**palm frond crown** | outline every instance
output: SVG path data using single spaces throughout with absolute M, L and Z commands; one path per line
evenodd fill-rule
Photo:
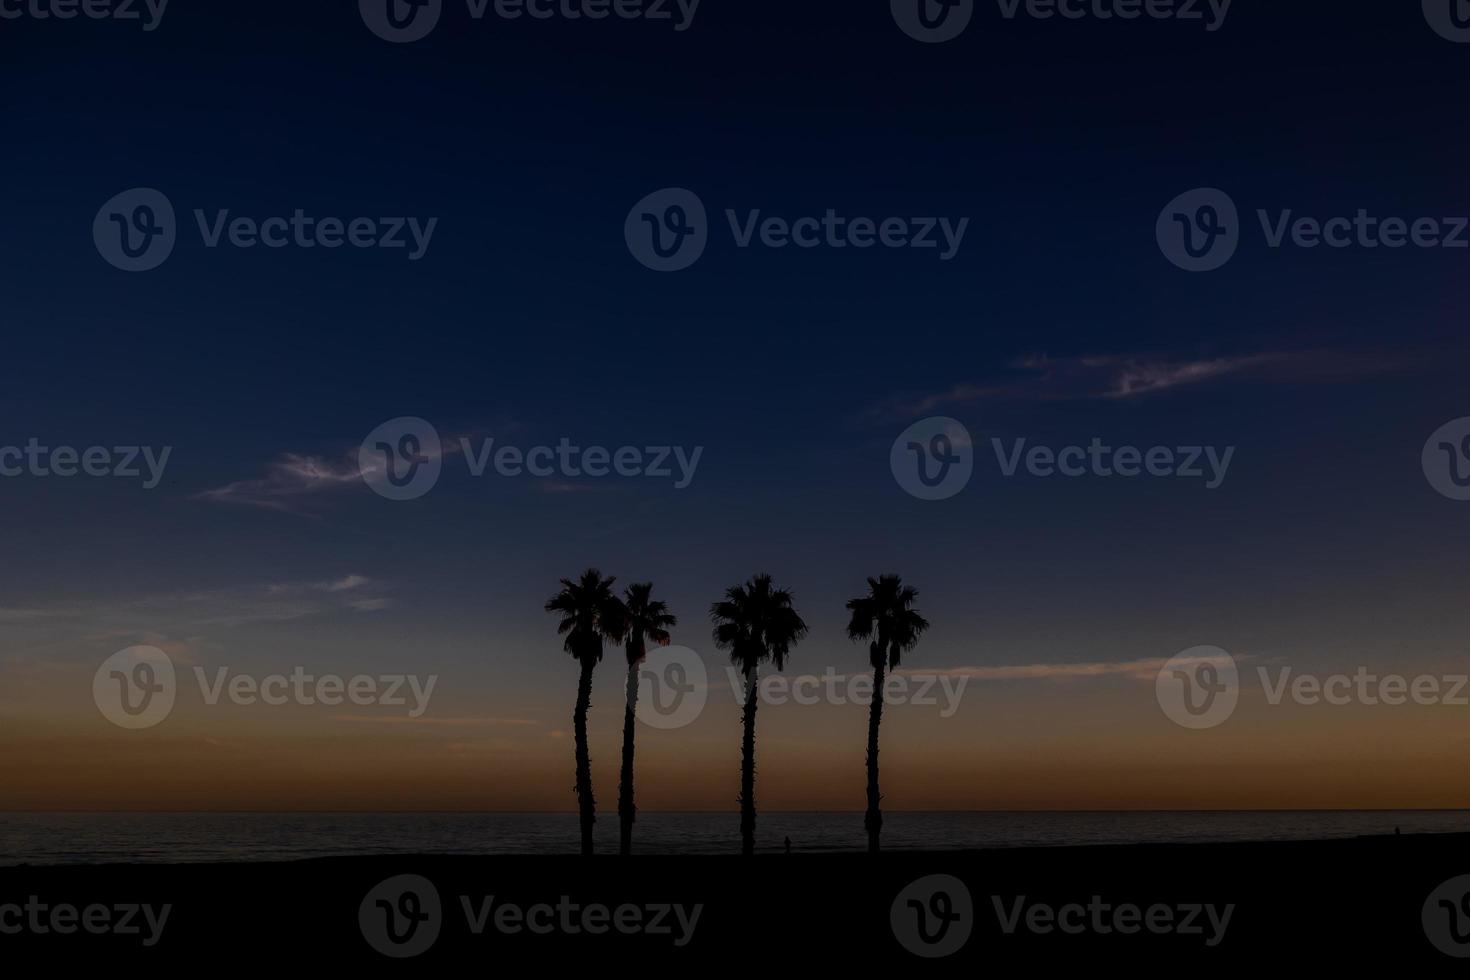
M 630 666 L 636 664 L 644 658 L 648 643 L 666 647 L 672 639 L 668 629 L 677 625 L 677 619 L 669 610 L 665 601 L 651 599 L 652 583 L 634 583 L 625 590 L 623 604 L 626 614 L 626 630 L 625 649 Z
M 561 579 L 561 589 L 546 602 L 545 611 L 560 615 L 557 630 L 564 638 L 564 650 L 580 661 L 598 662 L 602 659 L 604 642 L 622 643 L 627 634 L 628 618 L 626 607 L 613 591 L 616 578 L 611 576 L 604 577 L 598 569 L 588 568 L 578 580 Z
M 930 624 L 913 606 L 918 596 L 917 589 L 903 585 L 900 575 L 887 574 L 868 579 L 869 592 L 848 601 L 847 608 L 852 614 L 846 632 L 853 641 L 870 639 L 870 658 L 874 667 L 878 667 L 886 656 L 888 669 L 900 666 L 902 654 L 913 649 Z
M 748 675 L 762 662 L 771 661 L 778 670 L 782 670 L 793 646 L 806 636 L 808 628 L 795 609 L 793 595 L 787 590 L 773 587 L 770 574 L 760 574 L 741 585 L 728 588 L 724 598 L 711 606 L 711 618 L 714 623 L 713 638 L 718 648 L 729 652 L 732 662 Z

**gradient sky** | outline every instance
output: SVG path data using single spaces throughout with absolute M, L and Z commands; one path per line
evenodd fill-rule
M 0 21 L 0 111 L 5 127 L 0 296 L 7 353 L 0 444 L 173 446 L 162 486 L 99 479 L 0 479 L 0 809 L 571 809 L 574 668 L 541 606 L 560 578 L 593 564 L 627 582 L 651 579 L 683 621 L 674 638 L 711 656 L 706 609 L 725 586 L 764 570 L 792 589 L 812 631 L 790 671 L 864 670 L 867 653 L 845 641 L 843 604 L 871 573 L 901 571 L 934 625 L 908 665 L 975 675 L 954 718 L 915 706 L 888 711 L 883 729 L 885 807 L 906 808 L 1469 807 L 1470 707 L 1263 708 L 1250 671 L 1239 712 L 1221 729 L 1187 733 L 1161 714 L 1147 666 L 1200 643 L 1300 670 L 1464 671 L 1470 506 L 1437 495 L 1420 470 L 1420 447 L 1443 422 L 1466 415 L 1466 252 L 1266 249 L 1257 229 L 1223 271 L 1189 276 L 1164 261 L 1152 234 L 1159 209 L 1185 189 L 1220 186 L 1241 206 L 1311 214 L 1470 215 L 1460 109 L 1470 50 L 1432 34 L 1415 3 L 1372 12 L 1324 2 L 1236 4 L 1220 32 L 1172 22 L 1005 22 L 985 3 L 964 38 L 921 46 L 895 29 L 886 5 L 705 0 L 691 31 L 642 22 L 467 22 L 461 9 L 425 42 L 393 47 L 365 31 L 352 3 L 251 6 L 175 2 L 156 32 L 111 23 Z M 358 483 L 266 480 L 290 456 L 338 473 L 375 425 L 403 414 L 511 443 L 704 446 L 695 483 L 471 478 L 458 458 L 424 499 L 389 503 Z M 139 642 L 211 670 L 439 674 L 430 715 L 408 722 L 382 711 L 206 707 L 188 692 L 169 721 L 144 733 L 116 730 L 92 706 L 91 675 L 105 656 Z M 693 188 L 712 210 L 971 217 L 964 249 L 949 263 L 930 253 L 736 250 L 722 231 L 694 269 L 658 276 L 631 260 L 621 236 L 632 203 L 667 185 Z M 206 250 L 190 235 L 159 271 L 129 276 L 101 261 L 88 232 L 102 202 L 137 185 L 160 188 L 177 205 L 250 214 L 438 216 L 431 252 Z M 909 498 L 889 474 L 888 447 L 907 424 L 934 413 L 961 419 L 979 441 L 1236 446 L 1228 481 L 1001 479 L 986 456 L 967 491 L 943 503 Z M 782 705 L 760 714 L 759 803 L 775 809 L 860 809 L 865 709 Z M 734 807 L 739 711 L 719 690 L 690 728 L 639 732 L 639 803 L 650 809 Z M 615 650 L 599 673 L 591 727 L 598 795 L 613 806 L 622 670 Z

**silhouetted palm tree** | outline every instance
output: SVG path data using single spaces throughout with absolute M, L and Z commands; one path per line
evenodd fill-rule
M 874 671 L 873 695 L 870 707 L 867 754 L 867 807 L 865 818 L 870 853 L 879 852 L 882 821 L 879 786 L 879 735 L 887 671 L 899 667 L 902 653 L 912 650 L 930 623 L 911 607 L 919 594 L 914 588 L 903 586 L 900 576 L 891 574 L 867 579 L 870 592 L 848 602 L 846 607 L 852 614 L 847 632 L 851 640 L 872 639 L 869 645 L 870 661 Z
M 666 647 L 671 640 L 667 628 L 677 625 L 676 617 L 669 612 L 665 602 L 651 599 L 652 583 L 635 583 L 625 590 L 626 631 L 625 644 L 628 666 L 618 811 L 620 820 L 620 855 L 631 854 L 632 830 L 636 815 L 634 799 L 634 766 L 635 712 L 637 700 L 639 667 L 645 656 L 647 642 Z
M 616 578 L 604 578 L 597 569 L 587 569 L 576 583 L 569 579 L 561 579 L 562 589 L 545 603 L 545 611 L 561 614 L 557 634 L 565 636 L 564 649 L 578 661 L 581 671 L 574 717 L 576 765 L 576 793 L 579 804 L 582 854 L 593 854 L 593 828 L 595 821 L 595 804 L 592 785 L 586 723 L 590 705 L 593 670 L 602 657 L 604 642 L 620 643 L 626 631 L 626 611 L 612 590 Z
M 754 796 L 755 753 L 754 748 L 759 663 L 770 661 L 781 671 L 791 648 L 807 634 L 807 627 L 795 610 L 792 596 L 786 589 L 772 589 L 771 576 L 762 574 L 744 584 L 729 588 L 724 599 L 711 605 L 711 618 L 716 625 L 713 634 L 717 647 L 730 653 L 731 661 L 741 669 L 745 684 L 743 719 L 744 732 L 742 745 L 741 816 L 742 854 L 753 855 L 756 811 Z

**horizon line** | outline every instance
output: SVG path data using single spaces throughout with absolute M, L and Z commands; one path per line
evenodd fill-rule
M 0 809 L 0 816 L 17 815 L 72 815 L 76 814 L 151 815 L 382 815 L 408 816 L 417 815 L 470 815 L 579 816 L 576 810 L 517 810 L 435 809 L 413 810 L 351 809 L 147 809 Z M 1290 807 L 1270 808 L 1237 808 L 1013 809 L 885 809 L 883 813 L 928 814 L 1048 814 L 1092 814 L 1096 815 L 1139 814 L 1362 813 L 1470 813 L 1470 807 L 1415 807 L 1393 808 L 1343 807 Z M 721 809 L 686 809 L 656 810 L 640 808 L 639 813 L 670 815 L 738 815 L 739 810 Z M 861 816 L 865 810 L 767 809 L 760 813 L 785 814 Z

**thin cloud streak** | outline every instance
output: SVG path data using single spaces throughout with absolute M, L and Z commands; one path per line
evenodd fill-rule
M 352 574 L 321 581 L 285 582 L 114 599 L 71 601 L 49 606 L 0 609 L 0 637 L 10 649 L 4 659 L 16 659 L 48 650 L 57 653 L 73 649 L 77 643 L 98 644 L 145 643 L 166 648 L 171 642 L 182 642 L 185 648 L 198 648 L 210 630 L 260 623 L 283 623 L 334 613 L 365 614 L 387 609 L 393 604 L 386 585 L 364 575 Z
M 1164 665 L 1172 661 L 1177 665 L 1213 662 L 1211 657 L 1183 658 L 1156 657 L 1122 661 L 1066 663 L 1045 663 L 999 666 L 965 666 L 924 671 L 920 673 L 949 677 L 962 677 L 986 681 L 1070 681 L 1119 676 L 1152 683 Z M 1252 659 L 1238 655 L 1234 658 L 1239 661 Z
M 300 512 L 293 502 L 300 497 L 340 489 L 361 481 L 364 474 L 354 458 L 335 462 L 319 456 L 287 454 L 281 459 L 268 465 L 266 475 L 259 478 L 238 481 L 197 494 L 195 498 L 217 503 L 236 504 L 295 513 Z
M 1142 355 L 1054 358 L 1043 355 L 1021 358 L 1011 365 L 1012 371 L 1023 373 L 1025 377 L 1006 377 L 986 384 L 962 383 L 940 392 L 916 398 L 892 400 L 874 412 L 905 417 L 923 416 L 948 407 L 979 402 L 1026 402 L 1133 399 L 1169 390 L 1233 378 L 1324 383 L 1345 382 L 1404 369 L 1416 362 L 1408 358 L 1390 358 L 1368 351 L 1309 350 L 1185 359 Z
M 312 516 L 301 506 L 304 499 L 365 484 L 366 479 L 386 472 L 387 459 L 375 461 L 365 469 L 360 463 L 358 451 L 354 449 L 340 454 L 335 458 L 314 454 L 287 453 L 267 466 L 265 476 L 241 480 L 195 494 L 194 499 L 216 503 L 248 506 L 307 516 Z M 460 438 L 443 439 L 437 454 L 425 453 L 425 457 L 441 459 L 460 452 Z
M 388 725 L 402 725 L 452 727 L 544 727 L 544 723 L 529 719 L 489 717 L 470 717 L 436 718 L 425 716 L 416 718 L 399 715 L 388 715 L 378 716 L 355 714 L 339 714 L 330 716 L 331 721 Z

